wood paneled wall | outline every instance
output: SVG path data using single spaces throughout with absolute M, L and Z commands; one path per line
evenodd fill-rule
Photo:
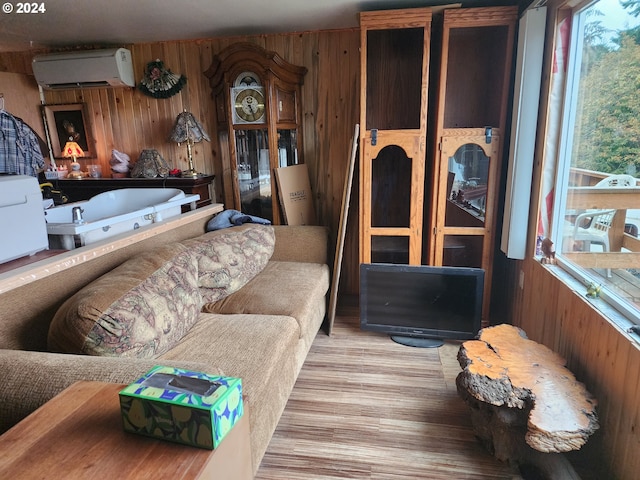
M 187 169 L 186 147 L 169 143 L 167 139 L 177 114 L 184 109 L 191 111 L 201 122 L 213 141 L 196 144 L 194 151 L 195 168 L 199 171 L 216 174 L 215 196 L 222 203 L 219 161 L 220 156 L 216 133 L 214 104 L 204 72 L 210 65 L 214 55 L 230 44 L 240 41 L 248 41 L 279 53 L 286 61 L 308 68 L 302 91 L 304 132 L 304 159 L 309 168 L 318 221 L 329 228 L 333 246 L 338 227 L 344 181 L 351 148 L 351 138 L 359 113 L 359 29 L 291 34 L 218 38 L 193 41 L 172 41 L 144 44 L 122 45 L 132 50 L 136 80 L 141 81 L 147 62 L 159 59 L 173 72 L 187 76 L 187 84 L 180 93 L 168 99 L 154 99 L 133 88 L 44 91 L 47 104 L 86 103 L 88 120 L 95 140 L 97 162 L 108 175 L 111 150 L 116 149 L 129 155 L 133 163 L 144 148 L 156 148 L 173 168 Z M 358 292 L 357 205 L 353 205 L 349 222 L 342 273 L 341 292 L 353 294 Z M 0 53 L 0 71 L 6 71 L 31 74 L 30 62 L 35 53 Z M 351 197 L 357 199 L 357 193 Z
M 25 109 L 23 106 L 25 103 L 36 106 L 40 103 L 39 93 L 33 76 L 17 73 L 0 72 L 0 96 L 2 96 L 2 100 L 0 100 L 0 106 L 3 105 L 7 112 L 11 113 L 25 121 L 44 141 L 45 137 L 44 126 L 40 110 L 36 108 Z
M 571 455 L 571 459 L 593 474 L 587 478 L 636 479 L 640 468 L 640 348 L 630 337 L 605 318 L 583 295 L 587 292 L 576 292 L 555 276 L 552 271 L 535 260 L 531 259 L 520 263 L 524 276 L 524 290 L 514 290 L 514 306 L 513 323 L 524 329 L 529 338 L 544 344 L 564 357 L 568 367 L 596 398 L 600 427 L 581 451 Z

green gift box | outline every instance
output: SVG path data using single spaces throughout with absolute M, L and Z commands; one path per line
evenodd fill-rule
M 243 415 L 242 383 L 240 378 L 216 376 L 164 366 L 156 366 L 140 378 L 119 392 L 120 404 L 124 431 L 207 449 L 215 449 Z

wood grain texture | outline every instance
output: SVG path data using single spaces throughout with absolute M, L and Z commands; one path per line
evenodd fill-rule
M 25 122 L 39 135 L 41 139 L 46 140 L 40 109 L 34 108 L 24 112 L 21 107 L 26 102 L 35 105 L 39 105 L 39 95 L 34 77 L 28 75 L 16 73 L 7 73 L 0 71 L 0 94 L 4 100 L 0 100 L 0 106 L 4 105 L 4 109 L 8 112 L 20 117 Z
M 402 238 L 408 245 L 407 262 L 412 265 L 420 265 L 422 258 L 422 240 L 424 205 L 426 131 L 432 11 L 428 8 L 364 12 L 360 16 L 361 33 L 360 90 L 360 178 L 359 182 L 360 204 L 360 263 L 379 261 L 371 250 L 374 237 L 392 236 Z M 409 181 L 401 175 L 378 174 L 385 178 L 376 178 L 374 164 L 390 167 L 391 172 L 409 167 Z M 408 199 L 397 195 L 399 189 L 408 192 Z M 404 55 L 397 55 L 395 49 L 401 44 Z M 404 153 L 389 154 L 398 146 Z M 406 220 L 402 212 L 406 207 L 408 216 Z M 404 164 L 403 155 L 410 160 Z M 379 190 L 379 196 L 373 194 Z M 388 194 L 381 193 L 388 189 Z
M 248 412 L 231 431 L 216 450 L 211 451 L 149 438 L 125 432 L 122 428 L 118 393 L 125 385 L 95 382 L 77 382 L 0 437 L 0 477 L 16 479 L 54 478 L 77 479 L 138 479 L 142 478 L 173 479 L 223 478 L 227 479 L 248 480 L 251 476 L 250 448 L 245 448 L 249 433 Z
M 457 378 L 459 393 L 465 397 L 469 395 L 481 402 L 497 406 L 506 406 L 527 417 L 526 441 L 528 445 L 539 451 L 557 453 L 580 449 L 598 427 L 595 409 L 597 402 L 593 397 L 565 366 L 566 362 L 562 357 L 545 346 L 527 338 L 526 333 L 519 328 L 507 324 L 481 329 L 477 340 L 464 341 L 458 355 L 463 371 Z
M 327 313 L 327 334 L 331 335 L 335 318 L 337 306 L 340 277 L 344 255 L 344 245 L 346 233 L 346 229 L 353 181 L 353 177 L 358 149 L 359 135 L 359 123 L 354 126 L 354 135 L 352 138 L 352 143 L 348 169 L 345 178 L 343 194 L 341 205 L 342 206 L 334 256 L 334 260 L 328 310 Z
M 513 298 L 512 316 L 514 323 L 526 331 L 529 338 L 547 346 L 565 358 L 568 367 L 574 374 L 598 400 L 598 416 L 600 428 L 580 451 L 567 454 L 584 480 L 610 478 L 625 480 L 636 479 L 640 466 L 640 434 L 637 426 L 640 419 L 640 347 L 619 327 L 611 323 L 597 309 L 597 300 L 593 304 L 580 292 L 574 291 L 553 274 L 553 269 L 543 266 L 533 258 L 517 264 L 524 274 L 524 289 L 516 291 Z M 517 277 L 512 281 L 517 285 Z
M 456 392 L 455 376 L 461 371 L 455 358 L 460 344 L 452 342 L 438 349 L 417 349 L 396 344 L 385 335 L 360 331 L 357 316 L 345 316 L 345 309 L 340 307 L 331 338 L 321 332 L 315 339 L 278 427 L 260 467 L 255 480 L 406 479 L 512 479 L 521 478 L 509 466 L 497 460 L 484 450 L 474 437 L 467 408 Z

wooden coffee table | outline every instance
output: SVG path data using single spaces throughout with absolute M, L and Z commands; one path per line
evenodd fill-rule
M 216 450 L 211 451 L 158 440 L 124 432 L 122 427 L 118 393 L 125 385 L 96 382 L 78 382 L 62 392 L 0 437 L 0 478 L 13 479 L 55 478 L 76 479 L 200 479 L 251 480 L 252 474 L 249 434 L 248 409 L 246 405 L 243 417 L 234 427 Z

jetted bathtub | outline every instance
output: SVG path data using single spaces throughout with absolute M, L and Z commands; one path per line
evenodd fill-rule
M 197 194 L 186 195 L 183 190 L 172 188 L 126 188 L 101 193 L 86 201 L 70 203 L 45 210 L 45 218 L 50 247 L 70 250 L 76 247 L 88 245 L 107 238 L 182 214 L 182 206 L 189 204 L 192 210 L 196 208 L 196 202 L 201 197 Z

